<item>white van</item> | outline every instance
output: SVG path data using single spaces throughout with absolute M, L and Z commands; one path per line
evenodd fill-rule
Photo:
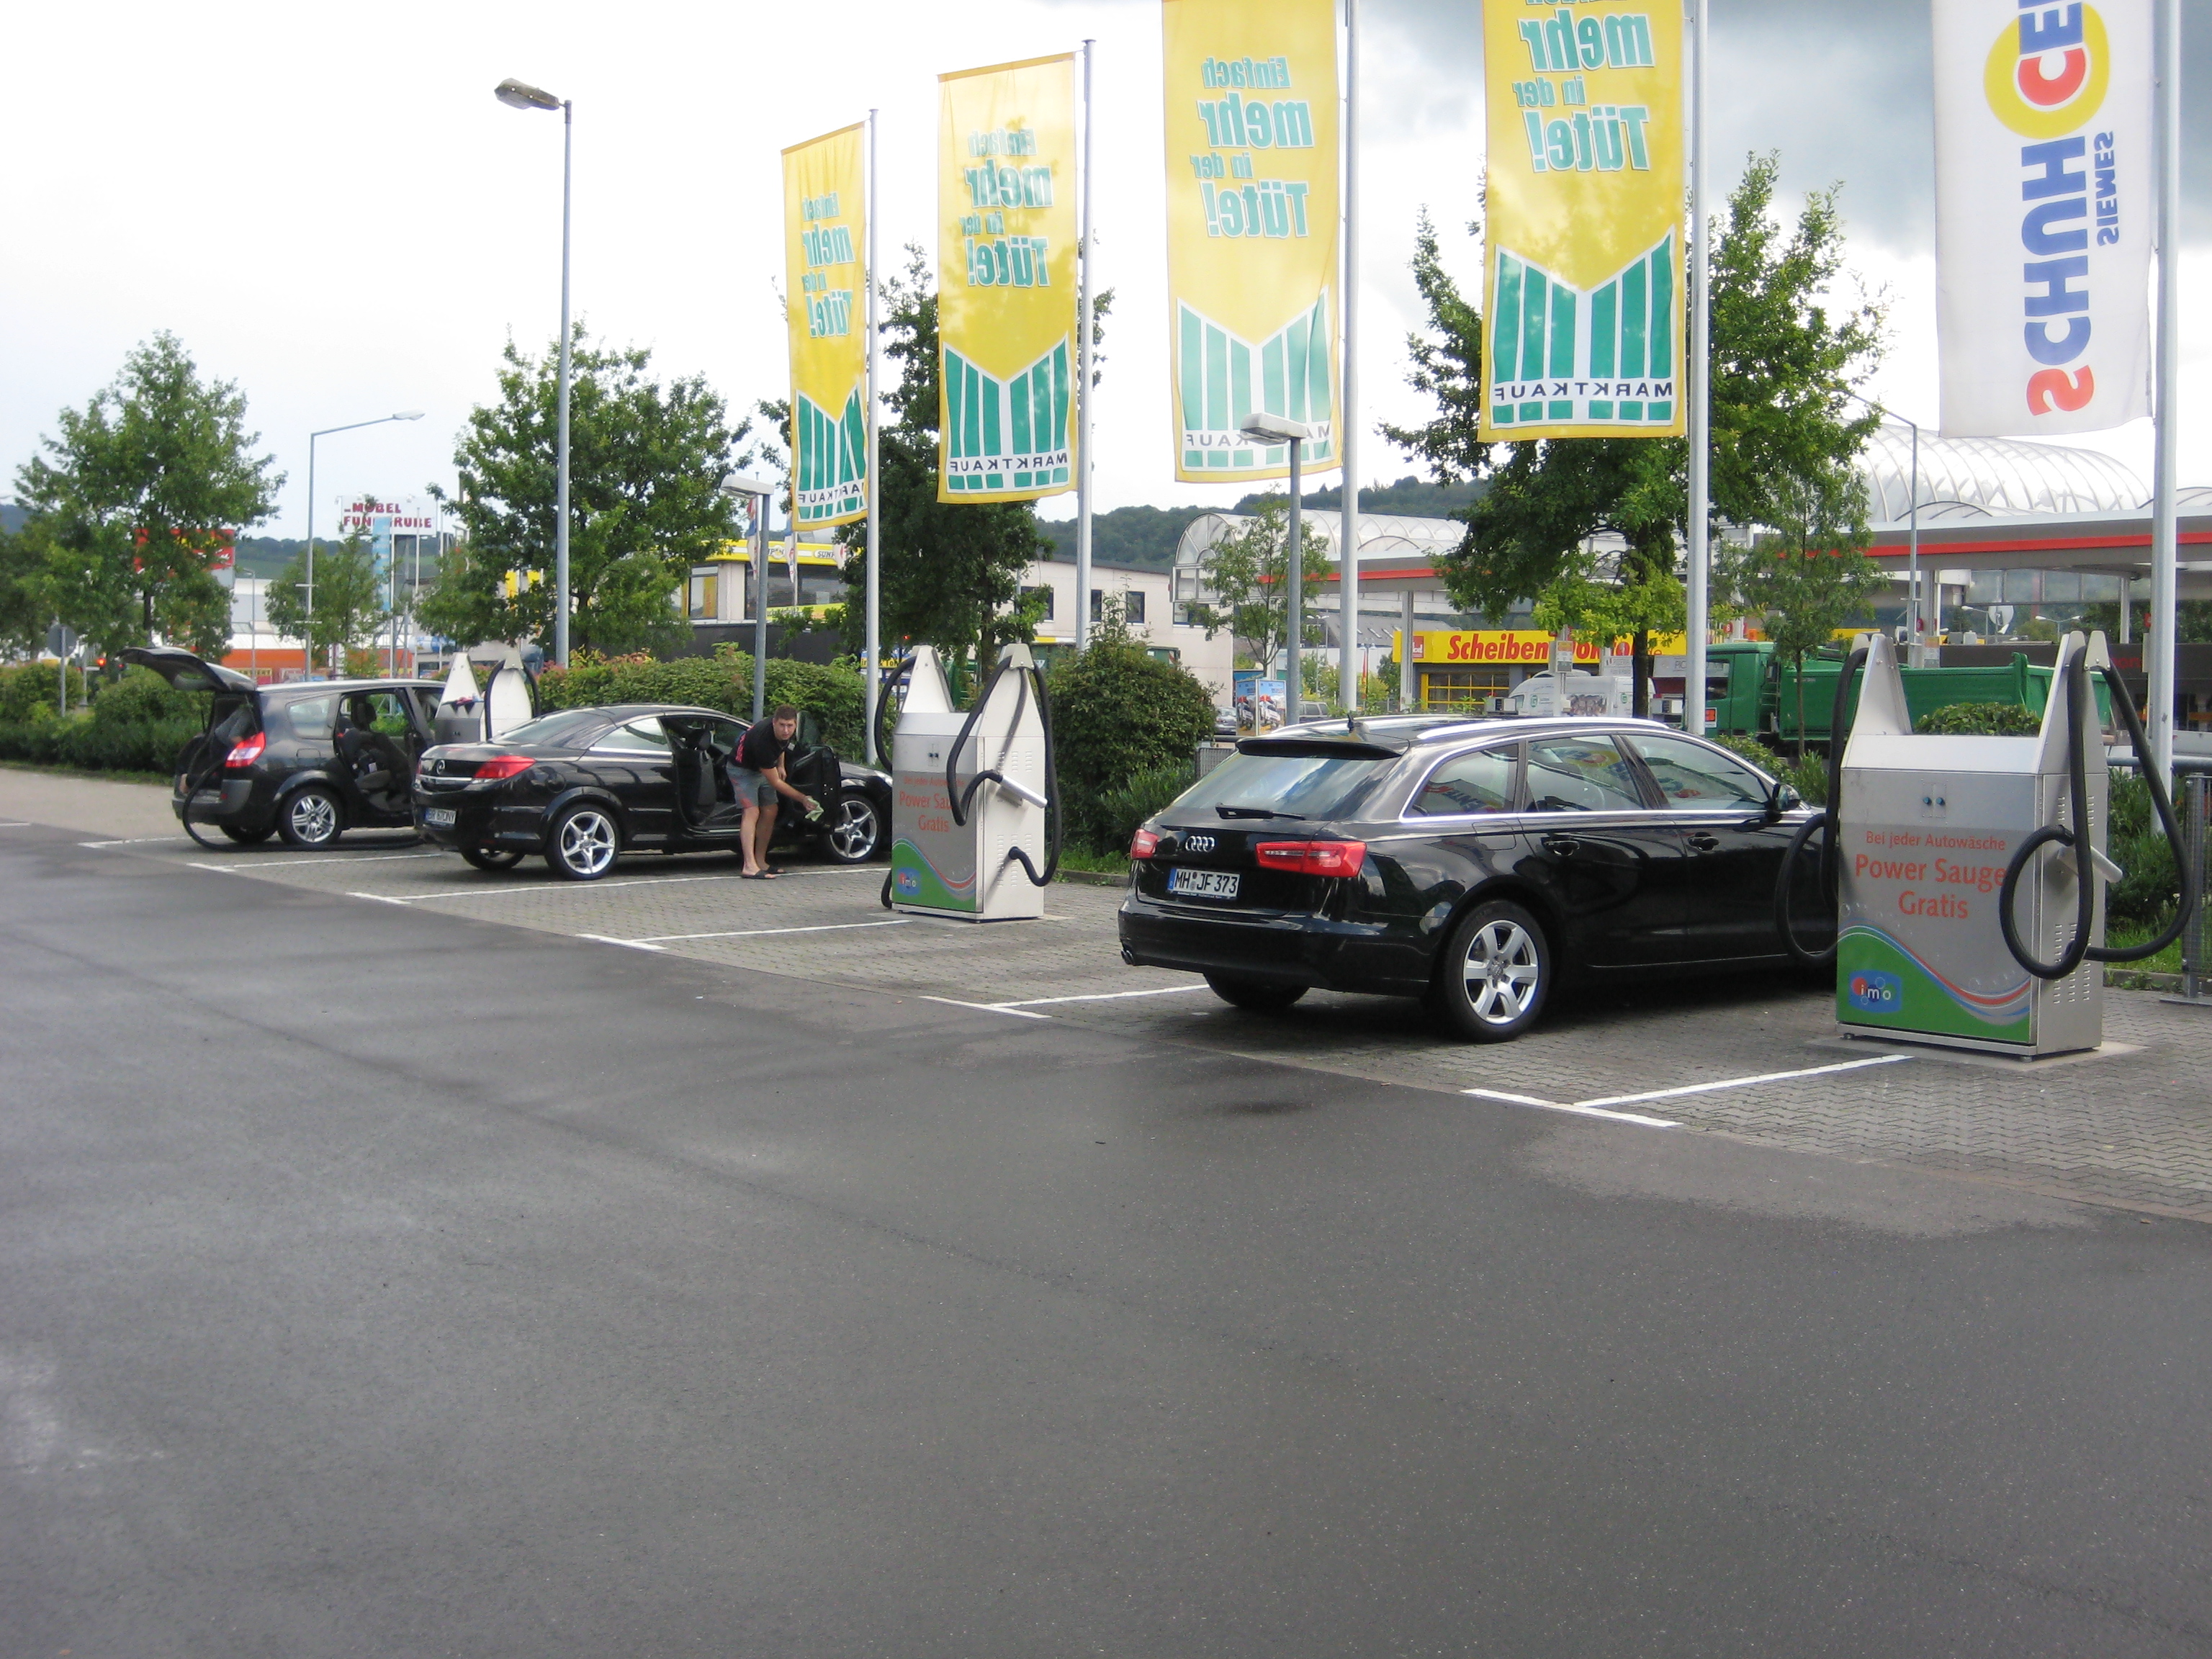
M 1561 715 L 1627 716 L 1632 713 L 1632 678 L 1576 672 L 1567 675 L 1564 689 L 1551 671 L 1529 677 L 1503 699 L 1504 712 L 1511 714 L 1539 717 Z

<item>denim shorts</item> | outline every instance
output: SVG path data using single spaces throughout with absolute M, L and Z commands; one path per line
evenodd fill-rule
M 776 804 L 776 791 L 773 783 L 757 770 L 733 765 L 728 768 L 738 805 L 742 808 L 752 805 L 772 806 Z

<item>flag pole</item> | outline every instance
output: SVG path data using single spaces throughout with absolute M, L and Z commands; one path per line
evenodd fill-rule
M 1087 39 L 1083 42 L 1082 129 L 1079 188 L 1081 210 L 1079 264 L 1079 378 L 1078 391 L 1075 641 L 1079 652 L 1089 644 L 1089 594 L 1091 579 L 1092 531 L 1092 436 L 1093 347 L 1092 205 L 1094 192 L 1092 169 L 1092 61 L 1096 41 Z
M 866 196 L 866 428 L 868 485 L 866 555 L 865 631 L 865 750 L 870 765 L 880 764 L 877 738 L 881 656 L 880 612 L 880 530 L 882 507 L 879 459 L 878 382 L 878 260 L 879 208 L 877 144 L 878 111 L 872 108 L 868 115 Z
M 2148 683 L 2147 732 L 2151 754 L 2137 758 L 2143 769 L 2155 764 L 2161 776 L 2171 780 L 2173 757 L 2178 580 L 2176 485 L 2178 466 L 2179 270 L 2180 250 L 2180 0 L 2157 0 L 2154 18 L 2158 191 L 2156 222 L 2159 258 L 2156 295 L 2151 617 L 2144 643 Z
M 1706 638 L 1708 614 L 1711 377 L 1710 302 L 1705 201 L 1709 153 L 1706 112 L 1708 83 L 1708 0 L 1691 0 L 1692 28 L 1690 127 L 1691 338 L 1684 371 L 1691 392 L 1687 409 L 1688 444 L 1687 579 L 1683 730 L 1702 736 L 1705 725 Z
M 1348 714 L 1358 710 L 1358 486 L 1357 471 L 1358 395 L 1358 0 L 1346 0 L 1346 37 L 1344 143 L 1342 290 L 1343 330 L 1340 344 L 1341 421 L 1339 434 L 1341 493 L 1339 542 L 1340 609 L 1339 700 Z

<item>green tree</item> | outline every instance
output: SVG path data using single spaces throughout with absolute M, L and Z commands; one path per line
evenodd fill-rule
M 885 641 L 909 640 L 933 643 L 959 664 L 970 656 L 986 663 L 1001 643 L 1028 641 L 1042 619 L 1043 599 L 1021 594 L 1021 574 L 1048 550 L 1030 502 L 950 503 L 939 501 L 939 336 L 931 261 L 918 245 L 908 245 L 908 266 L 884 284 L 885 351 L 898 370 L 898 384 L 884 399 L 891 419 L 879 429 L 881 622 Z M 846 526 L 840 535 L 849 550 L 842 574 L 855 596 L 864 589 L 866 525 Z M 857 654 L 865 648 L 863 605 L 847 605 L 846 642 Z
M 1257 665 L 1269 669 L 1288 641 L 1289 540 L 1287 495 L 1273 494 L 1259 498 L 1246 526 L 1206 551 L 1200 562 L 1201 591 L 1212 596 L 1212 601 L 1191 606 L 1191 620 L 1212 635 L 1224 628 L 1246 645 Z M 1317 599 L 1334 570 L 1321 529 L 1310 520 L 1302 520 L 1302 647 L 1322 645 L 1326 636 Z
M 233 382 L 204 381 L 179 340 L 164 331 L 131 350 L 116 380 L 81 410 L 63 410 L 57 419 L 59 435 L 41 440 L 45 453 L 21 467 L 16 483 L 40 557 L 33 584 L 38 609 L 55 612 L 108 653 L 161 637 L 207 654 L 220 654 L 229 635 L 228 596 L 212 572 L 228 533 L 266 520 L 284 476 L 273 472 L 274 457 L 249 454 L 260 435 L 245 430 L 246 400 Z
M 28 653 L 36 647 L 52 616 L 44 614 L 44 559 L 36 541 L 28 532 L 11 533 L 0 527 L 0 653 Z
M 1436 399 L 1437 416 L 1419 428 L 1384 427 L 1387 435 L 1424 458 L 1438 483 L 1486 479 L 1489 489 L 1467 510 L 1468 536 L 1439 565 L 1455 603 L 1492 614 L 1544 593 L 1564 576 L 1596 578 L 1585 548 L 1595 537 L 1617 536 L 1625 545 L 1612 562 L 1611 580 L 1656 601 L 1659 576 L 1677 576 L 1687 526 L 1687 445 L 1681 440 L 1603 438 L 1491 443 L 1481 440 L 1481 316 L 1443 266 L 1433 225 L 1424 216 L 1417 233 L 1413 273 L 1430 313 L 1426 331 L 1410 338 L 1411 385 Z M 1842 273 L 1843 231 L 1834 190 L 1813 192 L 1788 232 L 1772 214 L 1777 158 L 1753 156 L 1717 228 L 1711 266 L 1711 510 L 1717 518 L 1747 525 L 1773 523 L 1795 493 L 1830 489 L 1879 421 L 1872 412 L 1854 414 L 1845 393 L 1879 362 L 1883 331 L 1882 304 L 1869 298 L 1832 313 L 1824 299 Z M 1644 713 L 1651 629 L 1634 630 L 1636 705 Z
M 571 643 L 613 653 L 682 639 L 685 629 L 675 603 L 689 570 L 734 534 L 733 504 L 719 485 L 751 457 L 732 450 L 751 430 L 749 417 L 729 426 L 726 403 L 696 374 L 663 384 L 649 374 L 650 350 L 593 345 L 580 321 L 571 338 Z M 459 641 L 534 637 L 549 642 L 553 635 L 558 459 L 557 343 L 541 357 L 525 356 L 510 339 L 502 354 L 497 401 L 473 410 L 456 447 L 457 492 L 430 488 L 459 518 L 464 538 L 422 594 L 416 614 L 428 630 Z M 535 571 L 541 580 L 519 580 L 509 594 L 508 574 Z
M 1766 510 L 1774 531 L 1746 546 L 1723 548 L 1717 562 L 1715 587 L 1734 597 L 1744 613 L 1759 617 L 1778 658 L 1791 662 L 1797 671 L 1797 758 L 1803 758 L 1805 723 L 1803 662 L 1808 653 L 1832 642 L 1835 630 L 1862 613 L 1869 599 L 1887 586 L 1887 578 L 1866 552 L 1865 486 L 1854 473 L 1829 473 L 1778 491 Z
M 315 558 L 311 643 L 314 660 L 320 663 L 367 642 L 388 620 L 386 583 L 378 577 L 372 550 L 357 531 L 341 542 L 319 545 Z M 307 558 L 304 547 L 270 583 L 265 603 L 266 619 L 279 635 L 298 639 L 309 628 Z
M 1213 704 L 1203 684 L 1179 665 L 1152 657 L 1110 612 L 1083 653 L 1060 656 L 1052 668 L 1050 680 L 1057 771 L 1063 792 L 1066 829 L 1071 839 L 1103 852 L 1127 836 L 1104 808 L 1104 799 L 1144 774 L 1168 766 L 1188 767 L 1196 745 L 1212 732 Z

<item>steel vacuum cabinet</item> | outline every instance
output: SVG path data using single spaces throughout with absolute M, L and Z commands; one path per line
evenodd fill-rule
M 1783 884 L 1810 835 L 1824 828 L 1823 878 L 1838 907 L 1835 945 L 1818 957 L 1800 949 L 1786 924 L 1786 885 L 1777 885 L 1776 908 L 1792 951 L 1808 963 L 1834 962 L 1838 1020 L 1846 1035 L 1881 1036 L 2028 1058 L 2096 1048 L 2103 1041 L 2103 962 L 2151 956 L 2178 936 L 2197 897 L 2186 875 L 2173 925 L 2162 937 L 2118 951 L 2103 947 L 2105 885 L 2121 873 L 2106 855 L 2108 773 L 2089 673 L 2101 672 L 2140 755 L 2147 749 L 2139 720 L 2100 635 L 2064 640 L 2039 734 L 2029 738 L 1914 733 L 1893 647 L 1880 636 L 1853 655 L 1837 686 L 1834 729 L 1842 730 L 1852 670 L 1863 659 L 1865 681 L 1847 741 L 1830 765 L 1830 808 L 1802 830 L 1783 870 Z M 2146 772 L 2161 824 L 2179 853 L 2180 834 L 2163 781 Z
M 965 715 L 955 709 L 940 659 L 926 645 L 902 668 L 908 687 L 890 745 L 895 775 L 891 868 L 885 884 L 884 903 L 901 911 L 978 921 L 1037 918 L 1043 914 L 1043 890 L 1056 866 L 1059 841 L 1057 787 L 1051 753 L 1049 704 L 1039 669 L 1025 647 L 1009 646 L 974 707 Z

